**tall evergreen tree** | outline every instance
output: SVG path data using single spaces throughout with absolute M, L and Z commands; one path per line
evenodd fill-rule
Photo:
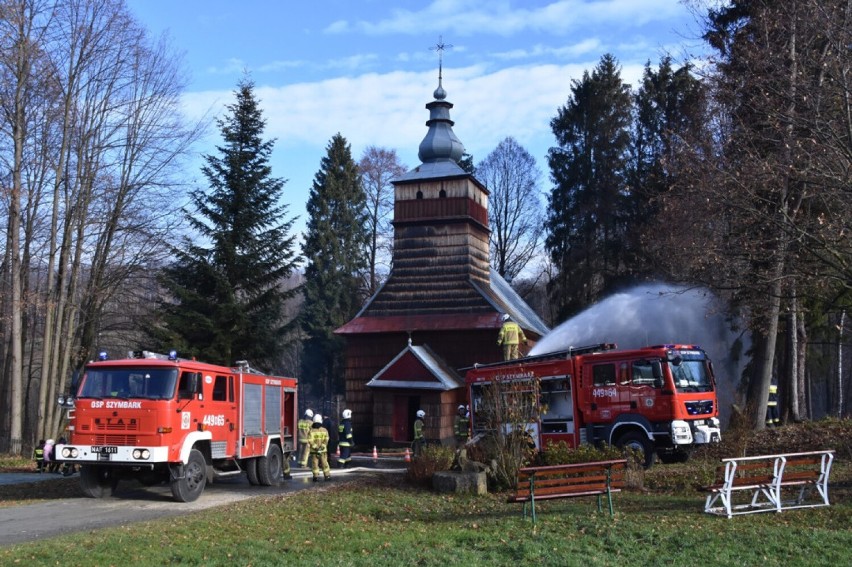
M 217 147 L 219 155 L 206 155 L 202 172 L 211 186 L 209 192 L 197 189 L 190 194 L 192 209 L 185 212 L 187 220 L 203 245 L 186 238 L 182 247 L 174 250 L 176 261 L 164 270 L 161 281 L 173 297 L 161 305 L 163 325 L 155 334 L 163 346 L 173 345 L 186 353 L 214 363 L 231 364 L 239 358 L 272 368 L 291 324 L 283 320 L 284 302 L 298 291 L 283 289 L 282 284 L 292 273 L 300 259 L 295 250 L 295 238 L 289 234 L 295 218 L 284 220 L 289 206 L 280 203 L 285 180 L 273 177 L 269 160 L 275 141 L 262 139 L 265 124 L 251 80 L 243 79 L 235 92 L 236 102 L 228 106 L 228 116 L 217 121 L 225 144 Z
M 360 285 L 367 262 L 366 253 L 369 234 L 365 212 L 366 196 L 348 143 L 338 132 L 330 141 L 319 171 L 315 175 L 307 204 L 308 222 L 303 251 L 306 261 L 303 308 L 301 314 L 302 328 L 305 334 L 303 358 L 302 380 L 320 394 L 330 395 L 343 390 L 343 340 L 332 332 L 355 315 L 365 298 Z
M 630 137 L 632 103 L 630 87 L 622 82 L 618 65 L 614 57 L 606 53 L 591 74 L 585 72 L 581 81 L 573 81 L 571 97 L 550 124 L 559 146 L 549 149 L 548 160 L 554 185 L 549 198 L 546 226 L 548 233 L 545 244 L 559 273 L 553 282 L 558 314 L 561 318 L 590 303 L 623 281 L 625 275 L 625 255 L 623 243 L 629 211 L 629 203 L 625 177 Z
M 632 131 L 631 152 L 628 179 L 632 204 L 625 245 L 629 248 L 631 271 L 639 277 L 656 277 L 660 275 L 646 250 L 653 247 L 661 228 L 653 220 L 658 212 L 660 200 L 676 181 L 676 163 L 679 155 L 686 149 L 697 154 L 709 145 L 710 133 L 706 88 L 691 72 L 690 64 L 674 69 L 670 56 L 662 57 L 657 69 L 653 69 L 648 61 L 645 67 L 642 82 L 635 96 L 635 118 Z

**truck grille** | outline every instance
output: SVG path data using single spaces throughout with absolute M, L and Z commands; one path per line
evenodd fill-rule
M 126 435 L 104 434 L 95 434 L 94 437 L 93 445 L 117 445 L 121 446 L 132 445 L 137 445 L 137 435 Z
M 100 418 L 96 418 L 92 423 L 81 423 L 77 425 L 77 429 L 82 432 L 101 431 L 139 431 L 140 427 L 139 421 L 136 419 L 122 420 L 113 422 L 112 420 L 104 420 Z
M 713 402 L 712 400 L 704 400 L 706 401 L 685 402 L 686 411 L 690 415 L 705 415 L 712 414 L 714 409 Z

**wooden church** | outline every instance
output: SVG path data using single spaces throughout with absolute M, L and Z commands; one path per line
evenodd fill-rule
M 468 404 L 461 368 L 502 359 L 496 341 L 504 313 L 509 315 L 523 328 L 531 347 L 549 328 L 499 274 L 489 268 L 488 188 L 458 165 L 465 148 L 453 132 L 450 108 L 439 71 L 438 88 L 434 92 L 434 99 L 425 106 L 429 110 L 428 131 L 419 148 L 420 165 L 394 181 L 394 243 L 392 269 L 386 282 L 351 321 L 334 331 L 345 338 L 345 394 L 347 407 L 353 411 L 353 429 L 356 445 L 400 447 L 411 442 L 416 410 L 425 410 L 425 434 L 428 442 L 451 443 L 458 404 Z

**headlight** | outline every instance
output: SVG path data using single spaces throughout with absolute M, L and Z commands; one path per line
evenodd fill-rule
M 138 448 L 133 450 L 132 455 L 134 459 L 145 460 L 149 459 L 150 455 L 150 451 L 147 449 L 140 449 Z
M 78 450 L 74 447 L 64 447 L 61 453 L 63 458 L 76 458 L 78 455 Z

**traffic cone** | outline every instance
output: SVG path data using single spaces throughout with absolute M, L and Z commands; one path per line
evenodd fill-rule
M 373 453 L 373 459 L 378 459 L 378 455 L 377 448 L 378 447 L 374 446 Z
M 409 448 L 406 448 L 405 451 L 404 461 L 407 463 L 410 463 L 411 461 L 411 457 L 410 453 Z

